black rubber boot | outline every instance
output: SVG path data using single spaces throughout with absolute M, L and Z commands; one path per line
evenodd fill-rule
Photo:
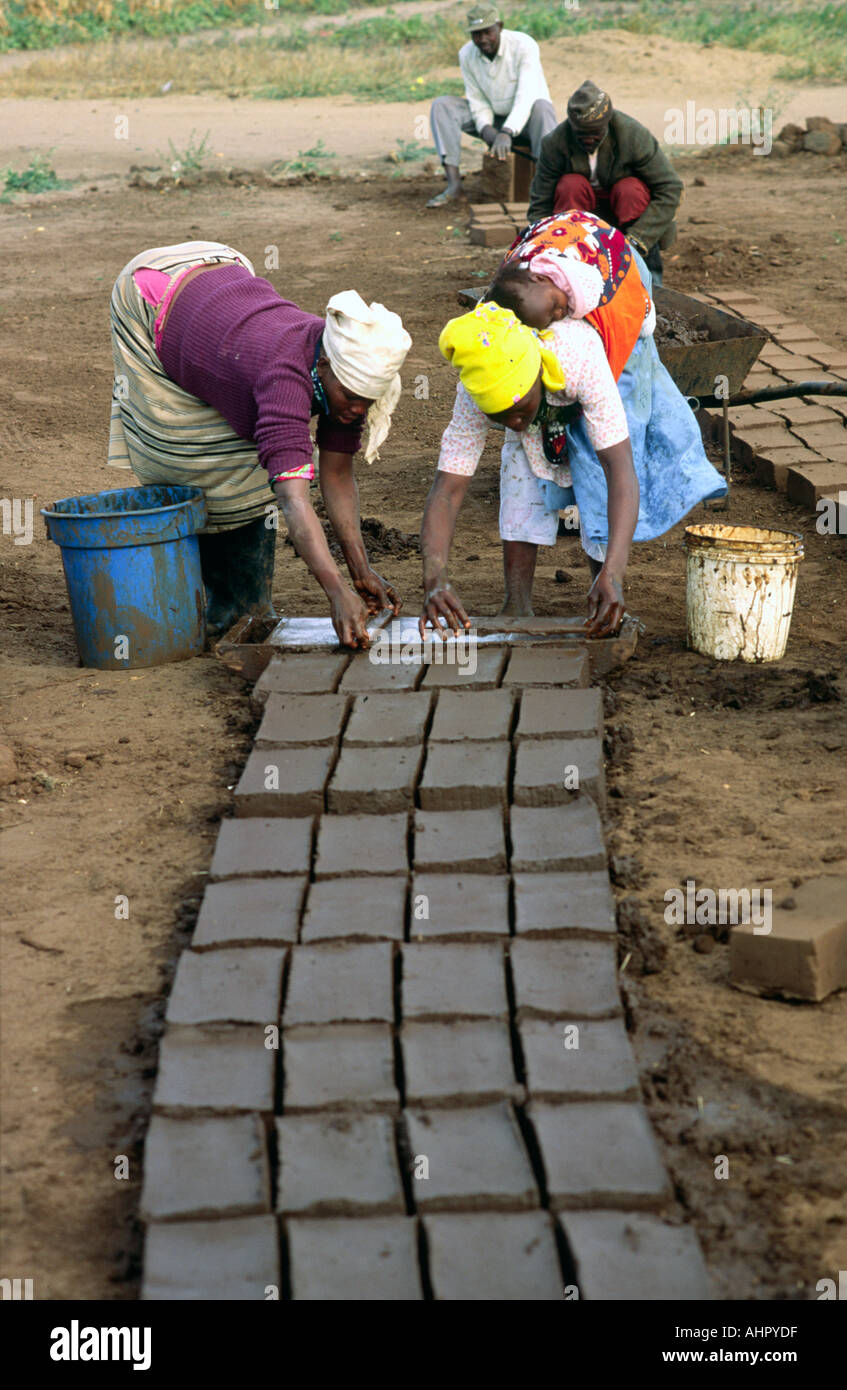
M 213 638 L 221 636 L 242 616 L 274 617 L 272 590 L 277 532 L 273 527 L 267 527 L 263 516 L 244 526 L 231 530 L 199 535 L 201 566 L 207 601 L 206 616 L 207 636 Z
M 654 244 L 650 249 L 645 258 L 645 263 L 647 267 L 651 272 L 654 285 L 661 286 L 663 281 L 663 263 L 661 253 L 658 244 Z

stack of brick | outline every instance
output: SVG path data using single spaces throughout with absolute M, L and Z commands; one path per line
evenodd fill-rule
M 490 202 L 471 205 L 469 233 L 471 244 L 489 247 L 508 247 L 527 224 L 527 204 Z

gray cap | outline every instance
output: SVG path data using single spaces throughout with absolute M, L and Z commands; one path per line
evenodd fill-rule
M 611 100 L 606 92 L 601 89 L 591 80 L 586 80 L 569 99 L 567 106 L 567 114 L 569 122 L 575 129 L 584 130 L 599 129 L 609 124 L 613 110 Z
M 485 29 L 502 22 L 502 17 L 496 5 L 489 3 L 477 3 L 467 14 L 467 27 L 470 32 Z

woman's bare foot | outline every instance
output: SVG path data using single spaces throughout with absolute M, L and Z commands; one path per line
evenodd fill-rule
M 528 618 L 535 616 L 534 611 L 530 605 L 511 601 L 504 601 L 503 605 L 496 615 L 497 617 Z

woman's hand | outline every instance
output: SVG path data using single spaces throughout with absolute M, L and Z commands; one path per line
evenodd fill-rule
M 588 597 L 588 615 L 585 626 L 587 636 L 597 638 L 610 635 L 618 630 L 624 615 L 624 604 L 621 579 L 604 566 L 600 571 L 591 587 Z
M 367 632 L 367 623 L 368 611 L 365 604 L 359 596 L 351 591 L 347 585 L 342 583 L 331 596 L 331 619 L 337 636 L 342 645 L 354 648 L 366 648 L 370 644 Z
M 384 580 L 371 566 L 366 569 L 353 580 L 355 590 L 363 597 L 369 613 L 377 613 L 385 609 L 391 608 L 395 617 L 399 614 L 402 603 L 393 587 Z
M 426 638 L 427 622 L 431 623 L 434 630 L 446 641 L 448 630 L 458 632 L 471 626 L 470 620 L 458 596 L 447 581 L 438 584 L 427 592 L 419 622 L 419 630 L 422 638 Z

